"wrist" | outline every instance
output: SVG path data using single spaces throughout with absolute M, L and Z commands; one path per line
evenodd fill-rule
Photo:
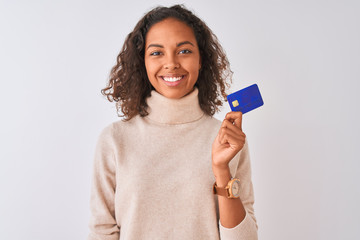
M 225 168 L 214 168 L 213 166 L 213 171 L 216 181 L 216 185 L 219 187 L 226 187 L 228 183 L 231 179 L 231 175 L 229 167 Z

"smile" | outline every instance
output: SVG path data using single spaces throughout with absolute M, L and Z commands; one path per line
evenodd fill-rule
M 162 79 L 167 82 L 176 82 L 181 80 L 184 76 L 174 77 L 169 77 L 163 76 Z

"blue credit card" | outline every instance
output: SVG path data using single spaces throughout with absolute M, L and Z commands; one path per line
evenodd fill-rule
M 229 103 L 230 107 L 232 111 L 239 111 L 243 113 L 241 114 L 244 114 L 263 105 L 264 103 L 262 98 L 258 87 L 257 84 L 254 84 L 250 86 L 233 93 L 227 96 L 227 99 Z

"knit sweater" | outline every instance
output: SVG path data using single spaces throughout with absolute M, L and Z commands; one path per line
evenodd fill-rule
M 242 150 L 229 163 L 231 176 L 241 180 L 241 197 L 246 213 L 245 219 L 238 225 L 233 228 L 226 228 L 221 225 L 219 217 L 219 209 L 217 195 L 213 194 L 212 188 L 215 180 L 212 170 L 211 151 L 213 142 L 221 126 L 221 121 L 207 115 L 201 110 L 198 99 L 198 91 L 196 87 L 191 93 L 180 99 L 169 99 L 154 91 L 147 100 L 149 116 L 143 117 L 137 116 L 128 121 L 119 120 L 105 127 L 99 136 L 95 151 L 93 177 L 90 205 L 91 212 L 89 240 L 139 240 L 146 239 L 189 240 L 194 239 L 215 240 L 219 239 L 226 240 L 248 240 L 257 239 L 257 226 L 253 208 L 254 198 L 252 183 L 248 145 L 247 140 Z

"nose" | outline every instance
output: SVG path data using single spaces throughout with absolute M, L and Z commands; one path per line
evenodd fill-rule
M 179 68 L 180 66 L 180 65 L 176 57 L 172 54 L 167 56 L 164 64 L 164 68 L 166 69 L 170 69 L 170 70 Z

